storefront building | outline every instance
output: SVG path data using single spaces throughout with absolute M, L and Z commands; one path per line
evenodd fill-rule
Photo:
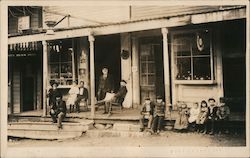
M 44 116 L 46 112 L 46 94 L 52 80 L 60 83 L 59 88 L 66 94 L 74 80 L 84 81 L 90 93 L 90 101 L 93 116 L 96 90 L 98 86 L 98 80 L 103 66 L 107 66 L 115 80 L 115 89 L 119 89 L 119 82 L 122 78 L 127 81 L 128 92 L 123 105 L 128 108 L 139 108 L 145 97 L 150 97 L 153 101 L 157 95 L 162 95 L 167 103 L 168 109 L 176 109 L 177 101 L 185 101 L 188 105 L 213 97 L 218 101 L 219 97 L 229 98 L 233 110 L 244 112 L 245 108 L 246 68 L 246 6 L 240 6 L 181 7 L 173 12 L 173 7 L 162 7 L 161 14 L 158 7 L 151 7 L 150 18 L 145 11 L 149 7 L 135 7 L 131 6 L 129 16 L 122 16 L 123 20 L 107 24 L 94 24 L 82 27 L 78 26 L 73 26 L 66 28 L 54 28 L 54 35 L 48 35 L 45 30 L 35 33 L 9 36 L 9 64 L 10 102 L 11 112 L 16 113 L 29 110 L 44 109 Z M 43 21 L 50 18 L 49 14 L 43 13 Z M 61 9 L 56 8 L 44 7 L 48 11 Z M 30 83 L 34 83 L 34 88 L 26 88 Z M 27 99 L 23 96 L 33 96 L 33 100 Z M 17 57 L 22 55 L 26 53 L 26 57 Z M 33 49 L 27 53 L 28 48 Z M 76 23 L 73 19 L 70 23 Z

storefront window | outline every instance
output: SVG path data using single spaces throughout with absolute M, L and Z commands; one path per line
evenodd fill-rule
M 214 79 L 213 70 L 213 59 L 211 41 L 211 33 L 207 30 L 194 30 L 196 31 L 183 32 L 174 34 L 173 37 L 173 41 L 172 46 L 174 55 L 175 73 L 175 79 L 178 80 L 212 80 Z
M 73 78 L 74 74 L 73 69 L 73 58 L 74 56 L 72 47 L 72 43 L 68 41 L 62 41 L 58 42 L 58 41 L 54 43 L 52 43 L 50 44 L 49 59 L 49 70 L 50 81 L 55 81 L 59 83 L 61 85 L 71 85 L 73 82 Z

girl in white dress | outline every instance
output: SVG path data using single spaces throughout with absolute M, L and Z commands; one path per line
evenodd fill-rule
M 77 81 L 75 81 L 74 80 L 73 85 L 71 88 L 68 93 L 69 93 L 69 96 L 67 101 L 67 105 L 69 105 L 70 109 L 70 113 L 74 111 L 74 109 L 75 103 L 77 99 L 77 95 L 79 94 L 79 88 L 77 84 Z
M 188 119 L 189 124 L 190 122 L 190 127 L 194 130 L 196 130 L 196 121 L 198 118 L 200 111 L 199 105 L 198 102 L 195 102 L 191 108 L 190 111 L 189 115 L 190 113 L 190 115 Z

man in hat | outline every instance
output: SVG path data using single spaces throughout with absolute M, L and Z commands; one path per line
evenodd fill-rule
M 162 98 L 161 96 L 157 96 L 156 101 L 154 104 L 153 122 L 152 128 L 151 126 L 152 132 L 156 133 L 154 132 L 160 133 L 160 132 L 162 128 L 162 124 L 164 120 L 165 116 L 165 103 L 164 103 Z
M 50 112 L 51 117 L 53 121 L 53 123 L 58 123 L 57 125 L 58 129 L 62 128 L 62 120 L 65 118 L 66 114 L 66 105 L 65 101 L 62 100 L 62 96 L 61 95 L 57 95 L 55 96 L 56 100 L 53 104 L 52 104 Z
M 103 100 L 105 97 L 107 92 L 112 93 L 113 93 L 114 89 L 114 81 L 111 75 L 108 74 L 108 68 L 106 67 L 105 66 L 102 70 L 102 76 L 100 76 L 99 81 L 99 83 L 97 95 L 97 100 L 100 101 L 98 100 Z
M 146 99 L 145 97 L 145 102 L 142 106 L 140 114 L 141 114 L 139 121 L 140 119 L 140 131 L 142 132 L 144 129 L 144 123 L 146 119 L 148 119 L 147 128 L 150 129 L 152 124 L 153 116 L 153 112 L 154 106 L 152 102 L 151 102 L 149 97 L 147 97 Z
M 112 101 L 109 101 L 105 102 L 104 113 L 105 115 L 107 112 L 109 117 L 111 114 L 112 108 L 111 104 L 112 106 L 112 103 L 117 103 L 122 104 L 124 100 L 127 93 L 127 89 L 126 86 L 127 82 L 125 80 L 121 80 L 120 85 L 120 87 L 118 91 L 111 100 Z
M 56 82 L 51 82 L 51 84 L 52 88 L 50 89 L 49 90 L 48 95 L 47 93 L 47 97 L 49 97 L 49 106 L 50 106 L 56 102 L 56 96 L 62 96 L 61 92 L 57 89 L 58 85 L 58 83 Z

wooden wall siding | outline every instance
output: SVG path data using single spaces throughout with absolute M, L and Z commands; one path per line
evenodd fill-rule
M 213 11 L 221 9 L 230 8 L 232 8 L 232 6 L 222 6 L 224 7 L 216 6 L 132 6 L 131 9 L 131 19 L 133 20 L 149 18 L 160 17 L 169 16 L 173 16 L 187 14 L 193 14 L 205 12 Z
M 13 65 L 13 113 L 19 113 L 21 109 L 20 107 L 21 103 L 20 98 L 21 100 L 20 95 L 20 88 L 21 90 L 20 83 L 20 71 L 19 66 L 17 63 L 14 67 Z
M 40 8 L 36 9 L 32 9 L 32 15 L 31 13 L 27 14 L 29 13 L 25 14 L 30 16 L 30 25 L 31 29 L 35 30 L 41 28 L 42 28 L 42 9 Z M 12 11 L 15 16 L 16 17 L 14 17 L 10 15 L 8 19 L 8 33 L 10 34 L 17 33 L 18 31 L 18 18 L 19 16 L 23 16 L 25 15 L 19 12 L 15 12 L 15 9 L 12 9 Z
M 58 20 L 62 19 L 65 15 L 70 14 L 70 19 L 69 24 L 70 27 L 81 26 L 95 25 L 100 23 L 96 23 L 98 22 L 105 23 L 118 22 L 128 20 L 129 20 L 129 7 L 127 6 L 88 6 L 84 7 L 80 6 L 69 7 L 47 6 L 48 7 L 44 7 L 44 21 L 51 20 L 60 21 Z M 56 28 L 61 28 L 68 27 L 68 20 L 64 19 L 61 23 L 56 26 Z M 44 29 L 48 26 L 44 25 Z

